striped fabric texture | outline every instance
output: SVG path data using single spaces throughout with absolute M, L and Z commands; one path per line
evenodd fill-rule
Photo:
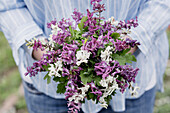
M 116 20 L 127 20 L 138 17 L 139 26 L 133 30 L 129 36 L 133 39 L 138 40 L 141 44 L 138 49 L 134 54 L 138 61 L 132 63 L 132 67 L 139 67 L 140 70 L 136 80 L 136 85 L 140 87 L 137 97 L 131 97 L 128 88 L 124 94 L 118 92 L 112 100 L 110 104 L 115 111 L 121 111 L 125 110 L 125 98 L 136 98 L 141 96 L 145 91 L 150 89 L 156 85 L 158 90 L 163 91 L 163 75 L 168 57 L 168 42 L 165 31 L 168 26 L 170 22 L 170 0 L 102 0 L 106 7 L 106 11 L 102 15 L 107 19 L 114 16 Z M 54 19 L 59 21 L 63 18 L 70 18 L 75 7 L 81 12 L 86 13 L 87 8 L 91 10 L 93 9 L 90 5 L 90 0 L 0 0 L 0 29 L 5 35 L 11 47 L 13 52 L 13 56 L 18 67 L 21 75 L 22 79 L 28 82 L 33 84 L 38 90 L 54 98 L 64 98 L 64 95 L 56 94 L 57 87 L 57 83 L 53 82 L 48 84 L 43 78 L 46 72 L 40 73 L 36 76 L 30 78 L 29 76 L 25 77 L 24 75 L 27 66 L 31 66 L 34 61 L 30 54 L 24 46 L 25 40 L 29 40 L 35 37 L 44 37 L 48 38 L 51 30 L 47 28 L 47 23 Z M 82 107 L 83 111 L 89 113 L 93 113 L 97 112 L 101 109 L 100 105 L 94 105 L 92 101 L 87 101 Z

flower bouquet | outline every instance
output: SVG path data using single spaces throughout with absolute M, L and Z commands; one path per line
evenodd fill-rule
M 100 15 L 105 9 L 104 4 L 100 4 L 101 0 L 91 0 L 91 5 L 93 6 L 93 10 L 91 13 L 87 8 L 87 15 L 84 15 L 75 9 L 72 15 L 73 21 L 70 19 L 63 19 L 58 22 L 55 20 L 47 24 L 47 27 L 51 29 L 51 33 L 50 37 L 47 42 L 41 41 L 37 39 L 32 40 L 27 42 L 27 46 L 32 47 L 36 50 L 37 49 L 46 50 L 46 54 L 44 54 L 40 61 L 35 62 L 32 67 L 28 67 L 26 75 L 35 76 L 39 72 L 46 71 L 48 72 L 44 79 L 46 79 L 49 84 L 51 79 L 58 82 L 57 93 L 65 94 L 65 99 L 68 100 L 68 105 L 70 112 L 77 112 L 80 110 L 81 104 L 85 102 L 85 98 L 95 101 L 96 103 L 100 103 L 103 107 L 107 108 L 109 102 L 116 92 L 118 90 L 123 93 L 127 87 L 128 88 L 135 89 L 132 85 L 138 72 L 138 68 L 134 69 L 126 63 L 132 63 L 132 61 L 136 61 L 135 57 L 130 53 L 129 54 L 130 49 L 140 44 L 135 40 L 121 38 L 130 33 L 131 27 L 135 27 L 138 25 L 137 20 L 133 19 L 129 21 L 115 21 L 113 17 L 107 20 Z

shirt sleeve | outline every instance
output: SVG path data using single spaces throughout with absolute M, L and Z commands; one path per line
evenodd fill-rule
M 42 29 L 38 26 L 29 12 L 26 6 L 26 5 L 23 0 L 11 0 L 5 1 L 7 0 L 1 0 L 0 3 L 0 30 L 3 32 L 11 47 L 13 52 L 13 56 L 17 65 L 19 64 L 19 49 L 25 42 L 25 40 L 29 40 L 36 36 L 41 35 L 43 35 L 43 33 Z
M 149 51 L 149 49 L 156 40 L 157 36 L 163 32 L 164 31 L 165 31 L 168 26 L 168 25 L 170 22 L 170 0 L 148 0 L 140 9 L 139 8 L 140 12 L 138 16 L 138 20 L 139 26 L 131 30 L 131 34 L 129 35 L 132 39 L 137 40 L 142 44 L 139 47 L 139 48 L 144 55 L 146 56 L 146 55 Z

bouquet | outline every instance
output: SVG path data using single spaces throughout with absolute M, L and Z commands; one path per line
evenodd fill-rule
M 123 38 L 124 36 L 129 34 L 131 27 L 138 27 L 137 18 L 127 21 L 122 21 L 118 22 L 112 17 L 107 20 L 100 14 L 105 10 L 104 4 L 99 3 L 103 0 L 91 0 L 91 4 L 93 7 L 93 11 L 91 12 L 87 8 L 87 15 L 82 14 L 75 8 L 72 16 L 72 22 L 71 19 L 63 19 L 58 22 L 54 20 L 47 24 L 47 27 L 51 29 L 51 34 L 48 40 L 48 42 L 36 39 L 27 42 L 27 46 L 31 47 L 36 50 L 37 49 L 46 50 L 46 54 L 44 54 L 40 61 L 35 62 L 32 67 L 28 67 L 26 75 L 35 76 L 39 72 L 46 71 L 48 72 L 44 79 L 46 79 L 49 84 L 51 79 L 58 82 L 57 93 L 65 94 L 65 98 L 68 102 L 69 112 L 77 112 L 80 110 L 81 104 L 85 102 L 85 99 L 92 100 L 104 107 L 107 108 L 108 104 L 112 97 L 116 94 L 116 89 L 123 93 L 127 87 L 128 88 L 132 89 L 132 96 L 134 93 L 134 88 L 131 83 L 135 83 L 135 78 L 138 72 L 138 68 L 134 69 L 128 64 L 133 62 L 131 61 L 136 61 L 135 57 L 130 53 L 129 54 L 130 49 L 140 44 L 136 40 L 126 39 Z

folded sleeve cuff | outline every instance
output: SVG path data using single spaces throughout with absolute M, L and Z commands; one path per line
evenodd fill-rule
M 151 38 L 152 36 L 152 32 L 150 30 L 150 25 L 149 25 L 143 21 L 140 21 L 138 27 L 134 28 L 131 29 L 131 33 L 127 36 L 129 36 L 134 40 L 138 40 L 136 41 L 140 42 L 141 46 L 140 44 L 138 47 L 145 56 L 146 56 L 146 55 L 149 51 L 149 49 L 151 46 L 153 39 Z
M 25 40 L 29 40 L 38 35 L 44 34 L 43 33 L 42 31 L 36 23 L 32 21 L 32 22 L 24 24 L 26 25 L 22 25 L 22 26 L 17 28 L 14 33 L 15 34 L 15 38 L 13 39 L 16 39 L 11 42 L 13 42 L 12 46 L 14 47 L 12 47 L 15 61 L 18 66 L 19 62 L 19 56 L 18 52 L 19 54 L 19 49 L 25 42 Z M 28 52 L 32 52 L 31 50 Z

